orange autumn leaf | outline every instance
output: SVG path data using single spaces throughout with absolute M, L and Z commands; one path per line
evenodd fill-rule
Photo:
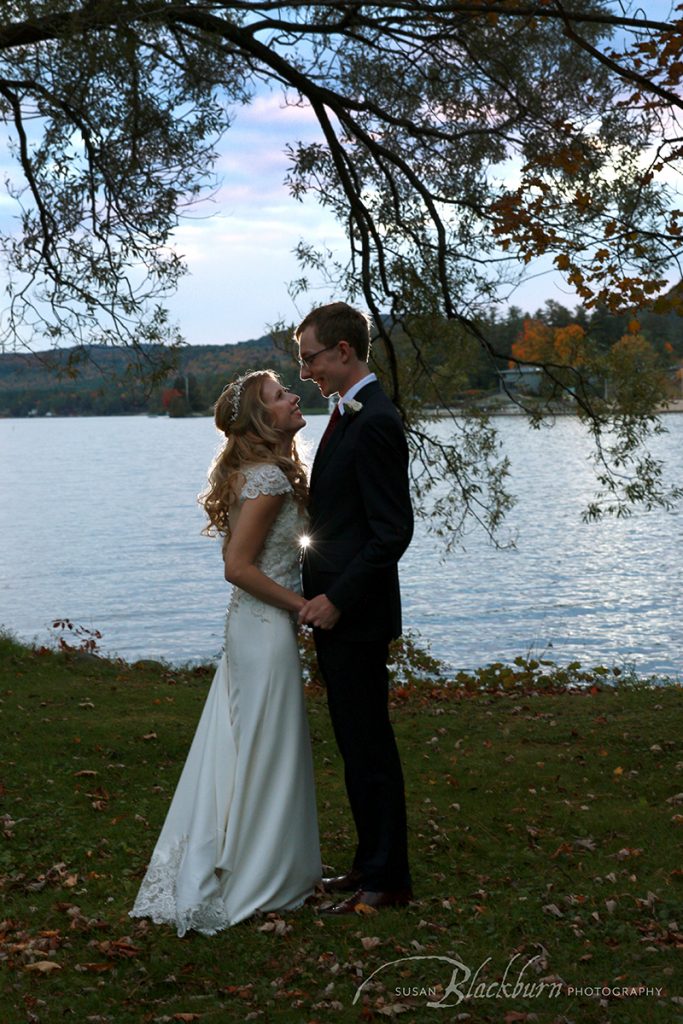
M 377 913 L 377 909 L 369 905 L 361 902 L 359 902 L 354 908 L 356 914 L 363 915 L 371 915 Z
M 585 331 L 579 324 L 573 323 L 563 327 L 554 328 L 553 344 L 557 360 L 565 365 L 577 367 L 586 364 L 588 356 Z
M 551 361 L 553 356 L 553 333 L 551 328 L 541 320 L 527 317 L 523 320 L 521 333 L 512 345 L 512 354 L 515 358 L 529 362 L 536 362 Z

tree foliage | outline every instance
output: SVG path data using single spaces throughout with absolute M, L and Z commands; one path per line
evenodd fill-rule
M 456 420 L 456 445 L 417 425 L 409 382 L 417 375 L 429 376 L 436 402 L 449 408 L 448 389 L 431 364 L 424 326 L 444 324 L 456 352 L 476 343 L 481 358 L 497 369 L 506 362 L 485 329 L 490 306 L 509 293 L 538 258 L 550 259 L 589 308 L 629 314 L 650 304 L 660 313 L 676 307 L 681 293 L 670 287 L 683 237 L 672 172 L 679 157 L 683 24 L 674 11 L 662 21 L 613 0 L 413 0 L 395 3 L 186 0 L 7 0 L 0 25 L 0 112 L 9 132 L 18 171 L 9 186 L 21 209 L 21 230 L 3 238 L 11 299 L 5 325 L 8 335 L 25 342 L 127 342 L 142 360 L 159 351 L 151 342 L 179 343 L 162 305 L 184 268 L 171 242 L 181 211 L 211 188 L 216 142 L 230 124 L 231 112 L 266 84 L 282 89 L 288 103 L 308 104 L 317 117 L 321 137 L 310 145 L 292 140 L 287 183 L 296 200 L 312 195 L 345 223 L 349 246 L 347 260 L 300 242 L 301 275 L 293 290 L 305 290 L 311 270 L 324 273 L 340 294 L 369 308 L 376 326 L 378 360 L 411 429 L 425 497 L 445 469 L 456 482 L 455 501 L 495 529 L 508 502 L 504 488 L 506 468 L 486 420 Z M 617 513 L 643 493 L 646 503 L 670 500 L 651 466 L 644 491 L 634 485 L 642 463 L 633 454 L 656 424 L 640 403 L 631 409 L 628 388 L 613 387 L 611 401 L 596 403 L 587 346 L 566 335 L 559 358 L 538 357 L 554 394 L 570 396 L 591 425 Z M 613 428 L 624 441 L 616 466 L 603 440 Z

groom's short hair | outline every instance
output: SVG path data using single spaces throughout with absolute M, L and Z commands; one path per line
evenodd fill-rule
M 344 339 L 354 350 L 361 361 L 367 361 L 370 344 L 370 331 L 368 319 L 365 315 L 348 304 L 340 301 L 317 307 L 310 312 L 295 330 L 295 339 L 299 340 L 303 331 L 309 327 L 314 327 L 318 341 L 325 347 L 332 347 Z

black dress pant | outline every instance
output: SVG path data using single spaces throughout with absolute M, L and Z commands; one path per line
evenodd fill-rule
M 407 851 L 406 809 L 402 769 L 388 710 L 388 643 L 383 641 L 352 641 L 321 630 L 314 631 L 319 666 L 326 686 L 329 711 L 336 739 L 344 764 L 346 788 L 359 840 L 352 867 L 362 873 L 362 888 L 373 891 L 408 890 L 411 885 Z

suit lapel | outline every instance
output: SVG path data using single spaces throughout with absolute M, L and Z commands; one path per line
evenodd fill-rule
M 341 421 L 330 437 L 323 451 L 316 453 L 311 473 L 310 487 L 312 490 L 322 472 L 330 463 L 335 452 L 341 443 L 351 421 L 357 416 L 362 414 L 362 409 L 360 413 L 352 414 L 348 410 L 341 416 Z M 360 390 L 354 398 L 359 401 L 363 396 L 369 396 L 381 386 L 375 381 L 371 381 Z
M 351 418 L 348 413 L 345 413 L 327 442 L 322 452 L 318 450 L 315 457 L 312 469 L 310 485 L 312 487 L 322 471 L 328 464 L 334 452 L 341 442 L 341 440 Z

